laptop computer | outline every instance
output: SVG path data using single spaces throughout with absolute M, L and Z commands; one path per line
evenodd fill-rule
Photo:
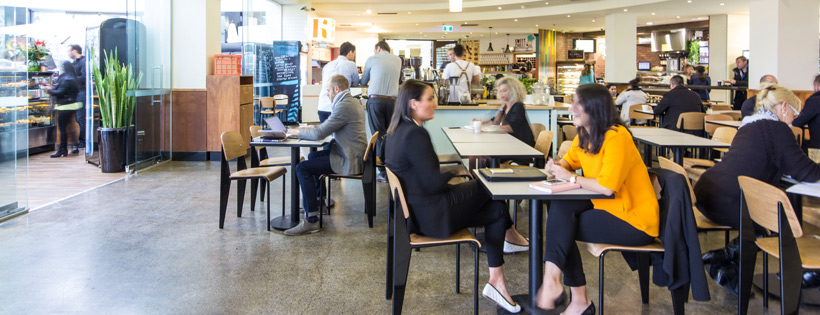
M 271 129 L 265 130 L 259 130 L 259 132 L 264 138 L 275 139 L 283 139 L 287 138 L 287 129 L 277 116 L 272 116 L 265 119 L 265 121 Z

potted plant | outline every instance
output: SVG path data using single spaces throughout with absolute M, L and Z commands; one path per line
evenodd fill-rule
M 103 53 L 105 62 L 105 69 L 100 69 L 97 63 L 92 63 L 93 78 L 96 86 L 100 108 L 100 115 L 101 127 L 97 128 L 100 133 L 100 141 L 99 146 L 102 172 L 108 173 L 124 171 L 126 163 L 126 148 L 129 130 L 133 130 L 132 125 L 136 98 L 133 92 L 141 80 L 142 74 L 136 77 L 131 65 L 124 65 L 119 63 L 116 48 L 113 52 Z M 96 60 L 94 51 L 91 50 L 91 60 Z
M 42 63 L 49 54 L 49 51 L 46 45 L 45 41 L 35 41 L 34 44 L 29 45 L 28 52 L 28 72 L 35 72 L 42 71 Z

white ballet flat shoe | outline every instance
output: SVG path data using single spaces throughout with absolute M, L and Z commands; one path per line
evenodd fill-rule
M 524 246 L 515 244 L 505 241 L 504 244 L 503 248 L 503 252 L 504 254 L 508 254 L 527 251 L 529 250 L 529 246 Z
M 505 299 L 502 294 L 497 291 L 491 284 L 487 283 L 484 288 L 482 294 L 485 297 L 493 301 L 500 306 L 509 312 L 513 313 L 517 313 L 521 311 L 521 306 L 516 304 L 514 305 Z

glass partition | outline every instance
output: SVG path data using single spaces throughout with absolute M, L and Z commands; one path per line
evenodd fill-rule
M 28 75 L 29 62 L 27 60 L 29 46 L 35 43 L 28 43 L 27 30 L 27 9 L 24 1 L 2 1 L 0 7 L 0 45 L 2 52 L 0 59 L 0 219 L 24 211 L 27 207 L 27 195 L 26 186 L 28 167 L 29 127 L 36 123 L 29 116 L 29 96 L 28 87 L 30 83 Z
M 128 91 L 137 97 L 134 119 L 134 131 L 128 140 L 131 150 L 128 154 L 128 171 L 133 172 L 152 166 L 160 162 L 170 160 L 171 136 L 171 79 L 171 0 L 128 0 L 126 26 L 127 63 L 134 67 L 137 75 L 141 74 L 142 78 L 136 90 Z

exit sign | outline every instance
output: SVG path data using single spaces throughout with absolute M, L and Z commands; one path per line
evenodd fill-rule
M 453 32 L 453 26 L 451 25 L 442 25 L 442 31 L 447 32 Z

